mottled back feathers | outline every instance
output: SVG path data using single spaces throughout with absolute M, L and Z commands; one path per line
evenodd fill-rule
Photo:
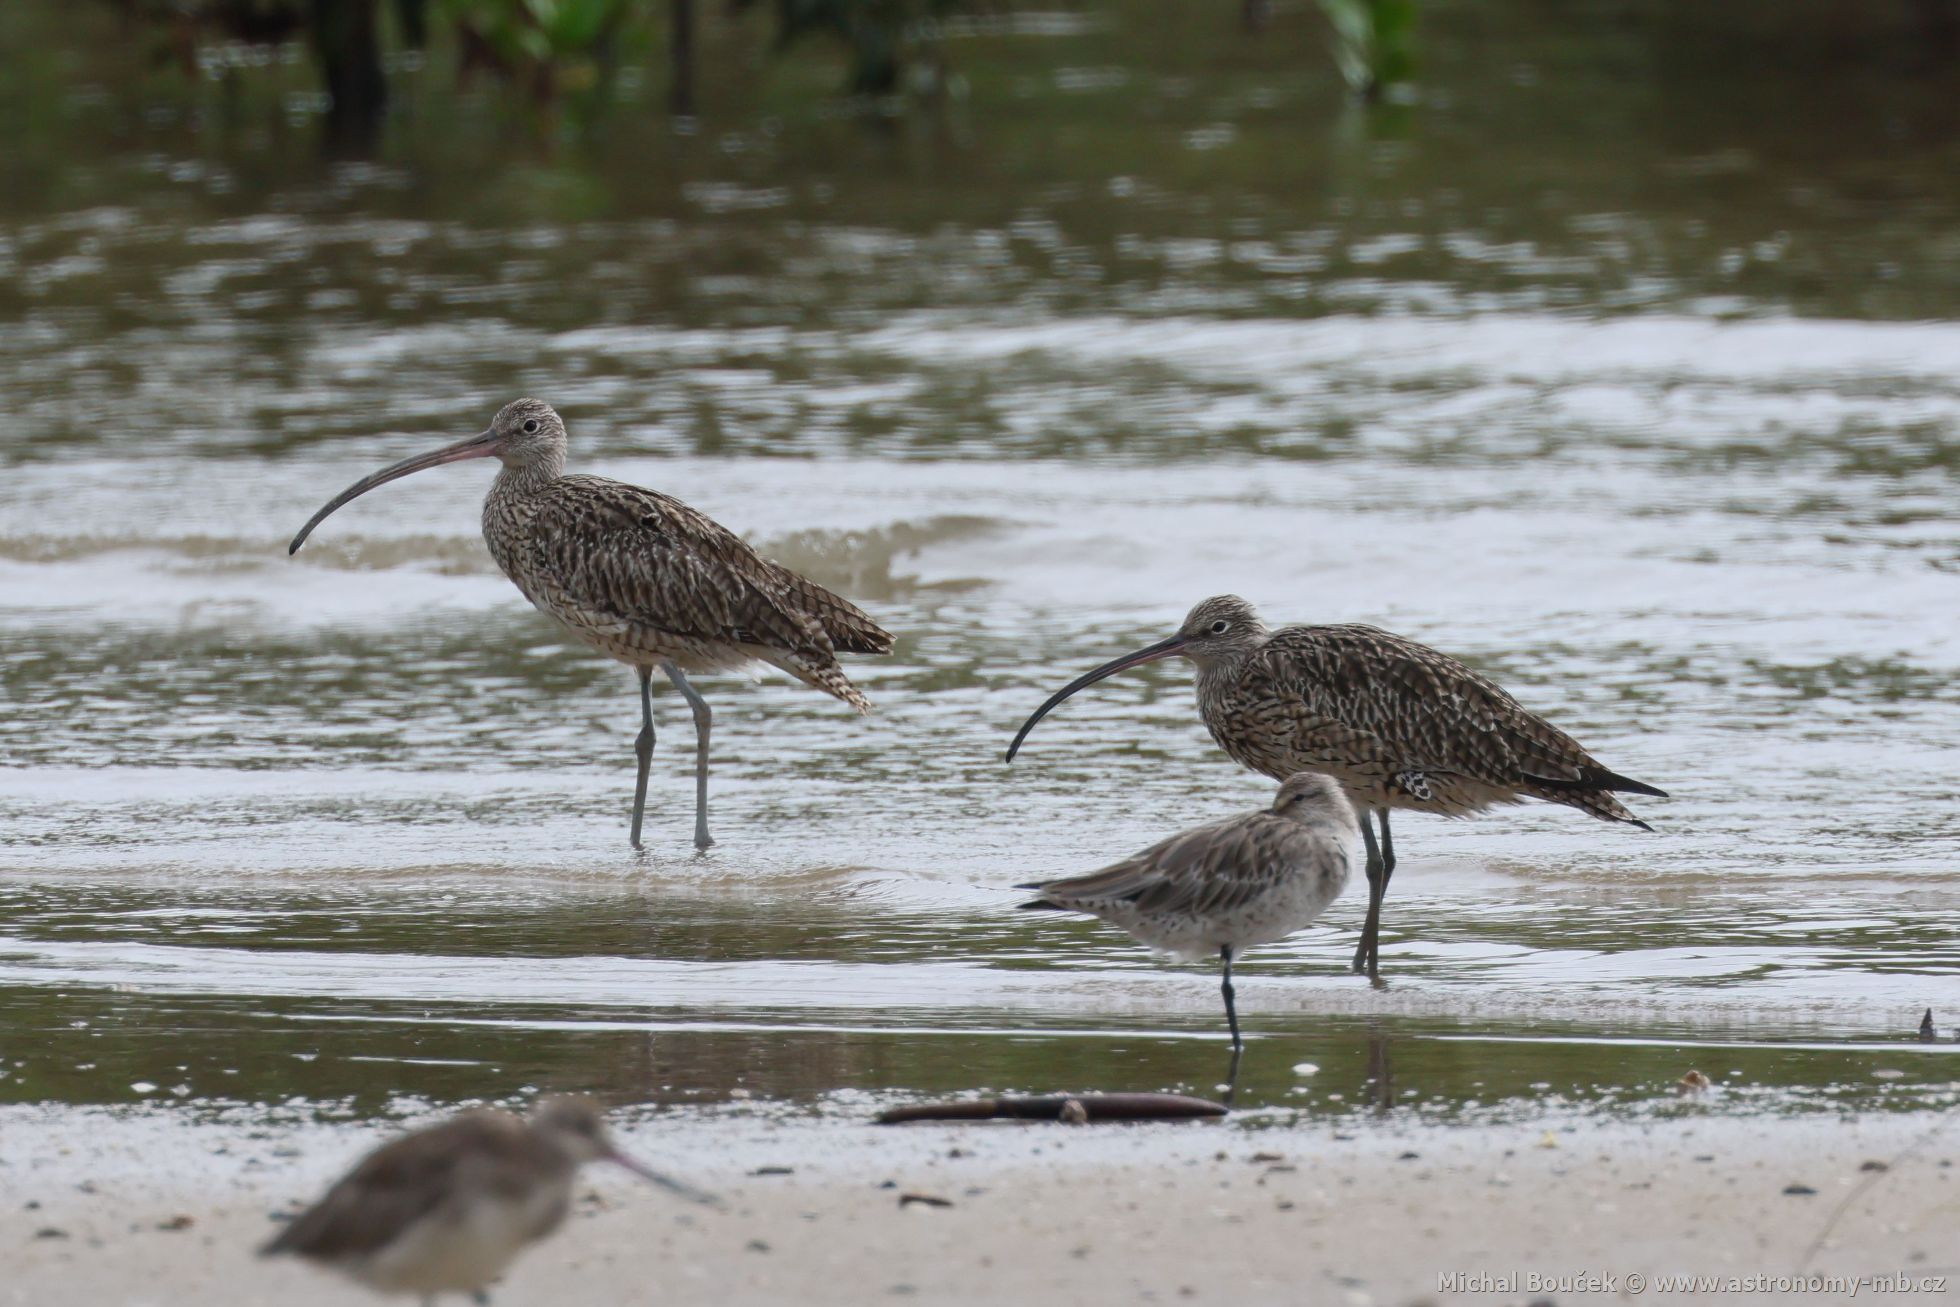
M 485 504 L 484 532 L 496 561 L 534 604 L 616 658 L 646 666 L 670 658 L 689 670 L 712 670 L 762 658 L 864 709 L 868 706 L 836 665 L 837 653 L 889 653 L 893 639 L 865 613 L 835 593 L 761 556 L 732 532 L 672 496 L 603 478 L 575 475 L 536 479 L 514 470 L 500 476 Z
M 1640 824 L 1609 791 L 1662 792 L 1604 769 L 1571 737 L 1521 705 L 1503 689 L 1448 655 L 1370 625 L 1290 626 L 1274 631 L 1245 657 L 1199 666 L 1199 700 L 1207 727 L 1224 750 L 1242 764 L 1276 778 L 1305 767 L 1334 775 L 1363 806 L 1458 813 L 1532 796 L 1582 809 L 1598 817 Z
M 1359 839 L 1357 815 L 1334 781 L 1324 775 L 1303 773 L 1289 779 L 1272 807 L 1186 830 L 1106 868 L 1085 876 L 1019 886 L 1039 893 L 1022 908 L 1084 911 L 1119 927 L 1146 944 L 1196 957 L 1228 944 L 1237 951 L 1286 936 L 1310 922 L 1339 894 L 1347 879 Z

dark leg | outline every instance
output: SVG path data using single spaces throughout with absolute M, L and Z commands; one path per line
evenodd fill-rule
M 1378 974 L 1378 939 L 1380 911 L 1387 883 L 1386 863 L 1375 836 L 1369 812 L 1364 810 L 1360 815 L 1360 828 L 1363 835 L 1366 853 L 1366 872 L 1369 884 L 1369 904 L 1361 938 L 1352 963 L 1352 970 L 1375 978 Z
M 1233 1049 L 1235 1053 L 1242 1048 L 1242 1041 L 1235 1009 L 1235 992 L 1231 980 L 1232 948 L 1228 945 L 1221 947 L 1221 957 L 1223 965 L 1222 993 L 1226 1010 Z
M 1222 992 L 1231 1036 L 1232 1054 L 1228 1070 L 1226 1099 L 1229 1104 L 1236 1091 L 1236 1082 L 1243 1050 L 1243 1046 L 1235 1008 L 1235 992 L 1231 980 L 1232 948 L 1227 945 L 1221 947 L 1220 954 L 1223 966 Z
M 652 753 L 655 741 L 650 685 L 651 667 L 637 667 L 636 672 L 639 680 L 643 712 L 643 725 L 636 741 L 638 768 L 630 837 L 632 847 L 637 850 L 641 848 L 641 829 Z
M 694 689 L 676 664 L 669 660 L 662 665 L 663 670 L 691 706 L 697 731 L 696 816 L 694 841 L 697 850 L 704 850 L 713 845 L 714 841 L 708 831 L 707 814 L 708 771 L 712 712 L 708 704 Z
M 1368 973 L 1371 979 L 1379 979 L 1379 928 L 1381 911 L 1396 863 L 1389 822 L 1390 810 L 1385 808 L 1376 812 L 1375 816 L 1380 826 L 1381 850 L 1381 876 L 1373 914 L 1375 928 L 1370 937 L 1370 964 Z

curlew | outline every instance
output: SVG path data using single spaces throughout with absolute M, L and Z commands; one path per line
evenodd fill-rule
M 707 789 L 712 712 L 686 676 L 768 663 L 866 713 L 872 706 L 837 664 L 838 653 L 889 654 L 893 638 L 866 614 L 841 597 L 768 559 L 712 519 L 668 495 L 612 480 L 564 473 L 567 429 L 550 405 L 527 397 L 504 406 L 488 430 L 451 445 L 397 462 L 354 483 L 322 507 L 295 536 L 288 551 L 295 554 L 322 519 L 374 487 L 440 464 L 494 456 L 504 464 L 485 498 L 481 528 L 494 561 L 533 605 L 583 641 L 635 669 L 640 693 L 643 726 L 636 740 L 637 776 L 630 839 L 638 850 L 654 739 L 651 688 L 652 670 L 659 668 L 691 706 L 696 729 L 695 847 L 709 848 Z
M 1286 778 L 1270 807 L 1193 828 L 1102 870 L 1081 877 L 1020 885 L 1039 894 L 1021 908 L 1085 912 L 1121 929 L 1144 945 L 1193 961 L 1215 955 L 1222 961 L 1221 987 L 1233 1051 L 1229 1081 L 1235 1082 L 1242 1045 L 1231 975 L 1234 960 L 1250 948 L 1277 941 L 1311 924 L 1345 887 L 1359 838 L 1355 811 L 1339 786 L 1326 775 L 1303 771 Z
M 474 1110 L 380 1146 L 260 1250 L 262 1256 L 292 1254 L 341 1273 L 378 1293 L 420 1293 L 428 1304 L 441 1292 L 478 1295 L 529 1245 L 550 1235 L 565 1220 L 574 1174 L 585 1161 L 609 1160 L 694 1202 L 713 1203 L 714 1198 L 622 1156 L 611 1143 L 598 1107 L 583 1097 L 556 1095 L 541 1100 L 528 1122 L 502 1111 Z
M 1116 672 L 1168 657 L 1183 656 L 1195 664 L 1200 715 L 1213 739 L 1234 761 L 1277 780 L 1306 769 L 1334 777 L 1359 812 L 1371 895 L 1353 970 L 1378 976 L 1380 911 L 1395 863 L 1388 813 L 1399 808 L 1459 817 L 1498 804 L 1535 798 L 1580 809 L 1594 817 L 1651 829 L 1614 798 L 1615 791 L 1667 797 L 1664 791 L 1604 769 L 1574 739 L 1519 704 L 1504 689 L 1443 653 L 1380 629 L 1358 624 L 1267 627 L 1249 602 L 1229 594 L 1204 600 L 1194 607 L 1174 636 L 1094 668 L 1053 695 L 1023 724 L 1006 753 L 1010 762 L 1033 727 L 1062 700 Z

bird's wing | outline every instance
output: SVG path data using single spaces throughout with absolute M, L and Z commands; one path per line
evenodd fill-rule
M 464 1167 L 476 1172 L 488 1160 L 516 1157 L 528 1141 L 520 1123 L 503 1113 L 472 1112 L 392 1141 L 373 1151 L 313 1205 L 261 1249 L 263 1256 L 284 1253 L 327 1259 L 376 1253 L 413 1225 L 456 1195 Z
M 1263 812 L 1192 828 L 1096 873 L 1040 885 L 1041 896 L 1062 906 L 1092 911 L 1127 901 L 1145 913 L 1206 915 L 1226 913 L 1247 905 L 1278 883 L 1301 851 L 1294 842 L 1310 838 L 1297 822 Z
M 1364 750 L 1364 756 L 1387 765 L 1389 774 L 1405 770 L 1460 776 L 1510 788 L 1535 780 L 1585 785 L 1610 777 L 1573 738 L 1522 706 L 1503 689 L 1455 659 L 1427 647 L 1368 625 L 1289 627 L 1273 634 L 1251 675 L 1267 683 L 1255 698 L 1295 703 L 1293 729 L 1306 742 Z
M 572 624 L 600 634 L 618 633 L 635 626 L 713 643 L 750 645 L 827 657 L 834 651 L 889 652 L 892 639 L 866 615 L 836 594 L 764 558 L 728 529 L 669 495 L 600 478 L 571 476 L 560 478 L 536 498 L 525 545 L 526 589 L 536 601 Z

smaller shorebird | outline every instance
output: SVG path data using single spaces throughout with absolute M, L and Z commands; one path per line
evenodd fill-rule
M 1231 976 L 1234 959 L 1252 947 L 1277 941 L 1312 923 L 1345 887 L 1360 835 L 1354 810 L 1336 782 L 1318 773 L 1300 772 L 1285 779 L 1271 807 L 1193 828 L 1100 871 L 1080 877 L 1016 886 L 1039 894 L 1021 908 L 1085 912 L 1113 925 L 1147 946 L 1193 961 L 1216 954 L 1222 961 L 1222 992 L 1233 1048 L 1230 1081 L 1235 1082 L 1242 1045 Z
M 486 432 L 396 463 L 354 483 L 317 511 L 292 540 L 288 554 L 296 553 L 320 521 L 378 485 L 445 463 L 494 456 L 504 464 L 485 499 L 481 528 L 493 560 L 533 605 L 583 641 L 635 669 L 644 721 L 636 742 L 638 769 L 629 840 L 639 848 L 654 739 L 650 675 L 658 667 L 691 705 L 697 733 L 695 847 L 709 848 L 707 786 L 712 712 L 685 675 L 770 664 L 868 714 L 872 706 L 838 666 L 837 653 L 887 654 L 893 638 L 854 604 L 763 556 L 714 520 L 667 495 L 613 480 L 564 472 L 568 433 L 559 415 L 544 402 L 526 397 L 504 406 Z
M 485 1302 L 484 1291 L 527 1245 L 554 1233 L 567 1215 L 573 1178 L 581 1163 L 608 1160 L 693 1201 L 713 1204 L 713 1197 L 656 1172 L 621 1154 L 612 1144 L 597 1104 L 583 1097 L 556 1095 L 541 1100 L 528 1122 L 502 1111 L 471 1110 L 439 1125 L 408 1134 L 379 1147 L 259 1251 L 263 1257 L 290 1253 L 334 1270 L 379 1293 L 420 1293 L 427 1305 L 440 1293 L 468 1293 Z
M 1667 797 L 1665 791 L 1607 770 L 1565 732 L 1526 709 L 1498 685 L 1437 650 L 1371 626 L 1356 624 L 1267 627 L 1249 602 L 1227 594 L 1198 602 L 1174 636 L 1094 668 L 1052 695 L 1021 725 L 1006 754 L 1009 763 L 1038 721 L 1071 695 L 1119 671 L 1176 655 L 1196 664 L 1199 712 L 1214 741 L 1239 764 L 1280 781 L 1304 769 L 1334 776 L 1361 815 L 1371 899 L 1352 969 L 1378 976 L 1380 908 L 1396 862 L 1387 817 L 1392 808 L 1458 816 L 1531 797 L 1579 809 L 1594 817 L 1650 829 L 1614 797 L 1615 791 Z M 1379 847 L 1367 813 L 1381 826 Z

